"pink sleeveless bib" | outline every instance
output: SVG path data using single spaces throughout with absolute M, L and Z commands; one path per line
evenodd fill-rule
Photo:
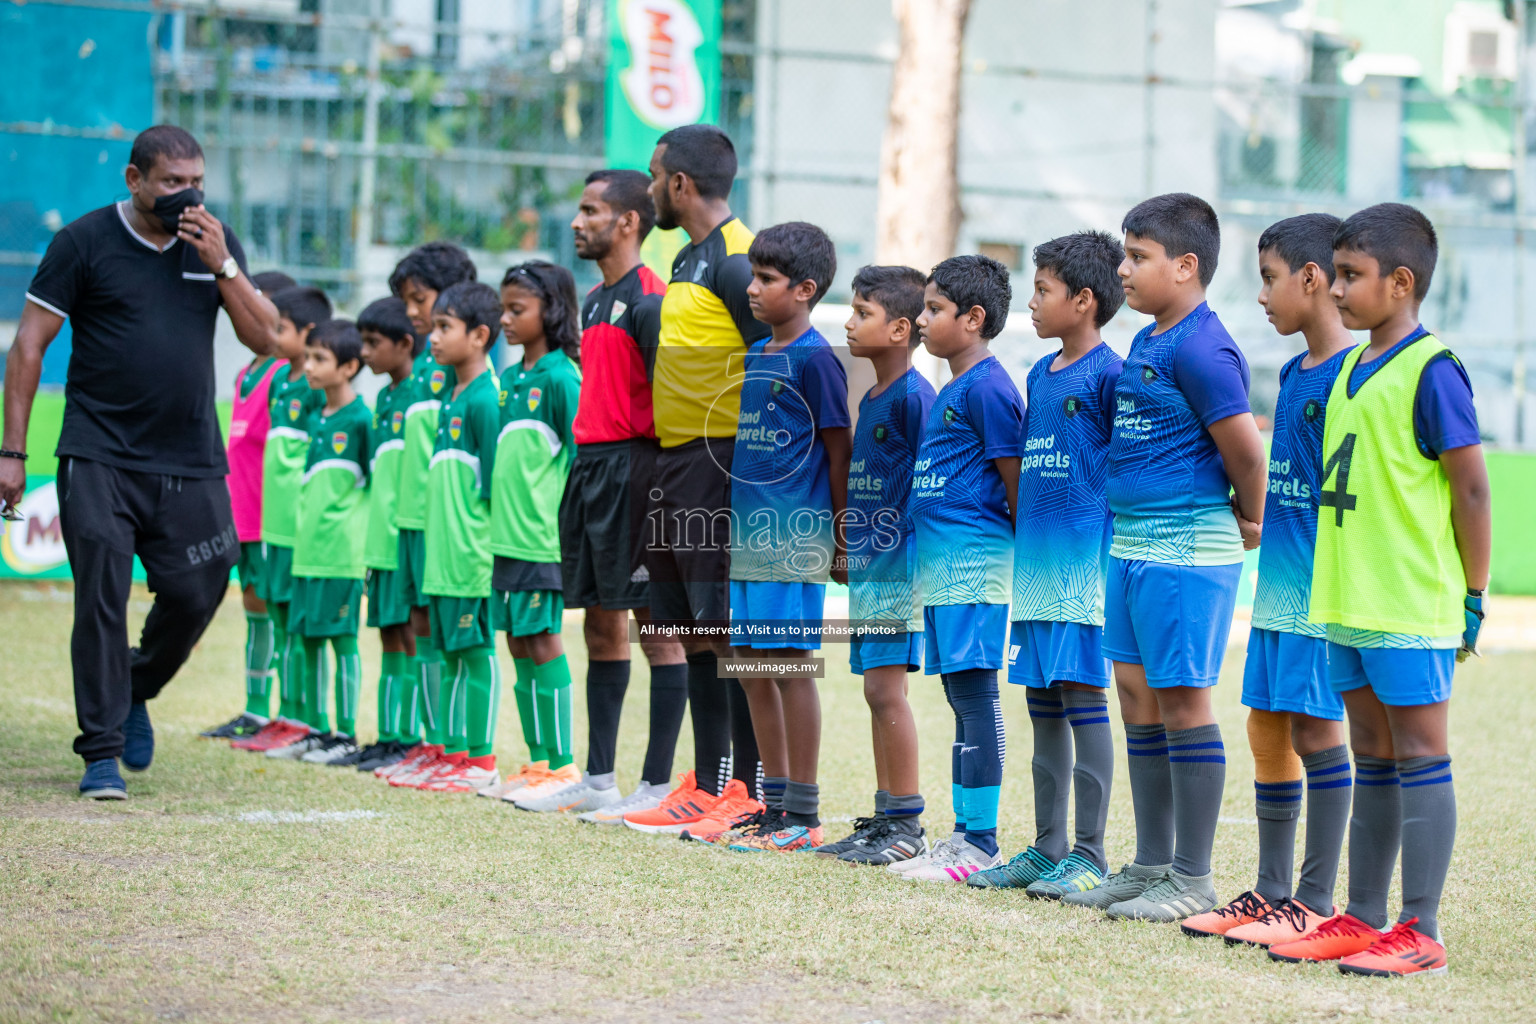
M 261 538 L 261 504 L 264 448 L 270 424 L 268 401 L 270 384 L 276 373 L 287 372 L 287 361 L 278 360 L 269 366 L 261 378 L 242 399 L 241 393 L 252 367 L 248 364 L 237 376 L 228 444 L 229 473 L 227 480 L 238 538 L 242 542 L 258 542 Z

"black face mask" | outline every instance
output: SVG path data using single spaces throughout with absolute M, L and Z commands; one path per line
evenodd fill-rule
M 160 220 L 167 231 L 174 235 L 178 232 L 181 215 L 187 208 L 204 204 L 204 193 L 199 188 L 189 187 L 173 194 L 157 196 L 153 206 L 153 212 Z

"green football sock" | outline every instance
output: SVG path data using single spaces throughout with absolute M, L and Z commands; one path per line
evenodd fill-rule
M 301 717 L 307 725 L 320 732 L 329 732 L 329 712 L 330 671 L 325 654 L 325 638 L 302 637 L 302 669 L 303 691 Z
M 549 755 L 542 739 L 535 696 L 534 681 L 535 668 L 531 658 L 514 658 L 515 677 L 514 692 L 524 739 L 529 749 L 529 762 L 534 763 L 548 760 Z
M 495 650 L 491 647 L 479 647 L 461 652 L 465 671 L 467 698 L 467 753 L 472 758 L 491 756 L 493 751 L 501 688 L 500 670 Z
M 466 651 L 444 652 L 443 684 L 440 689 L 439 716 L 446 723 L 445 754 L 464 754 L 468 748 L 466 698 L 467 678 Z
M 402 685 L 407 657 L 403 652 L 384 651 L 381 656 L 381 669 L 377 687 L 376 713 L 378 743 L 396 741 L 399 737 L 400 714 L 402 707 L 399 692 Z
M 246 612 L 247 626 L 247 639 L 245 656 L 246 696 L 245 713 L 267 719 L 271 713 L 270 701 L 273 665 L 276 652 L 273 621 L 266 613 Z
M 331 643 L 336 655 L 336 679 L 337 731 L 343 735 L 356 737 L 356 719 L 361 687 L 361 667 L 356 634 L 331 638 Z
M 440 718 L 438 712 L 443 664 L 440 655 L 429 637 L 417 637 L 417 645 L 419 669 L 418 705 L 427 743 L 440 746 L 445 742 L 446 721 Z
M 572 682 L 567 657 L 563 654 L 541 665 L 534 665 L 536 708 L 541 731 L 549 757 L 549 770 L 556 770 L 573 763 L 571 687 Z
M 279 690 L 279 716 L 294 721 L 302 720 L 303 681 L 302 646 L 299 638 L 287 631 L 289 604 L 271 605 L 271 619 L 273 623 Z
M 396 691 L 398 702 L 398 709 L 396 717 L 396 732 L 398 741 L 408 745 L 420 742 L 421 732 L 420 710 L 417 698 L 420 676 L 420 662 L 417 656 L 402 654 L 401 676 Z

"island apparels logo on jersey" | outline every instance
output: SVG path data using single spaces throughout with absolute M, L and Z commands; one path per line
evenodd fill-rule
M 450 418 L 448 425 L 448 431 L 452 440 L 456 441 L 460 438 L 462 431 L 463 421 L 461 416 L 454 416 Z
M 538 387 L 534 387 L 529 390 L 527 401 L 527 406 L 530 413 L 536 410 L 542 398 L 542 389 Z
M 334 431 L 331 437 L 331 447 L 335 454 L 340 455 L 345 451 L 347 444 L 348 437 L 346 431 Z
M 1062 409 L 1065 415 L 1070 418 L 1075 416 L 1082 411 L 1083 405 L 1082 399 L 1076 396 L 1069 396 L 1064 400 Z
M 436 395 L 442 390 L 446 383 L 446 373 L 441 369 L 437 369 L 432 372 L 429 379 L 429 387 L 432 394 Z

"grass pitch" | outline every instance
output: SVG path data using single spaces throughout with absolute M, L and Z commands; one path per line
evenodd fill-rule
M 1392 984 L 1272 963 L 1256 952 L 1186 939 L 1172 926 L 1114 924 L 1091 912 L 1032 902 L 1018 894 L 915 883 L 801 856 L 742 855 L 465 798 L 397 791 L 354 772 L 260 759 L 195 737 L 240 707 L 243 622 L 234 592 L 185 670 L 152 707 L 159 742 L 154 768 L 129 780 L 132 800 L 118 805 L 80 802 L 68 655 L 70 592 L 17 583 L 0 589 L 0 1021 L 756 1021 L 793 1022 L 1097 1020 L 1160 1021 L 1528 1021 L 1536 1019 L 1529 940 L 1536 897 L 1536 777 L 1534 655 L 1497 654 L 1458 673 L 1452 732 L 1461 826 L 1442 918 L 1453 965 L 1449 976 Z M 822 692 L 825 722 L 821 777 L 825 816 L 865 814 L 873 787 L 866 717 L 859 688 L 834 647 Z M 1239 688 L 1241 651 L 1232 652 L 1217 700 L 1229 757 L 1226 803 L 1215 850 L 1218 891 L 1225 899 L 1251 884 L 1256 833 Z M 913 677 L 912 696 L 922 731 L 929 828 L 946 831 L 951 720 L 935 681 Z M 1011 745 L 999 838 L 1010 855 L 1031 839 L 1030 738 L 1021 693 L 1004 688 Z M 647 674 L 638 659 L 620 742 L 620 784 L 633 786 L 645 743 Z M 1112 867 L 1132 853 L 1130 800 L 1121 764 L 1108 825 Z M 503 700 L 499 752 L 515 764 L 518 731 L 511 699 Z M 584 673 L 578 624 L 565 635 L 578 681 Z M 377 644 L 364 640 L 365 679 L 377 670 Z M 134 592 L 133 630 L 149 606 L 147 593 Z M 686 725 L 675 764 L 692 764 Z M 365 688 L 363 721 L 372 723 L 372 693 Z

